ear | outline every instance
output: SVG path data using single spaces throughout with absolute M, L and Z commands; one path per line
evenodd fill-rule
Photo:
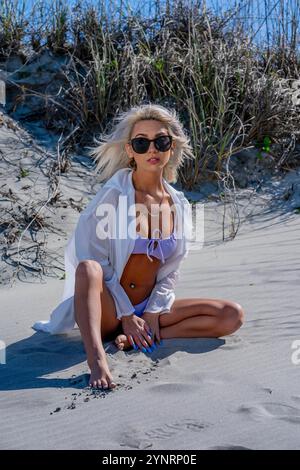
M 128 157 L 129 159 L 132 158 L 132 153 L 130 145 L 127 143 L 125 145 L 125 149 Z

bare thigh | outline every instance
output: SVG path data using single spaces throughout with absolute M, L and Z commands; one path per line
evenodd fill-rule
M 187 299 L 181 299 L 175 300 L 169 313 L 164 313 L 159 317 L 161 327 L 168 327 L 188 318 L 201 315 L 213 316 L 223 320 L 225 310 L 230 315 L 232 311 L 232 315 L 238 314 L 243 315 L 242 308 L 240 305 L 232 301 L 223 299 L 205 298 L 194 298 L 190 299 L 186 298 Z

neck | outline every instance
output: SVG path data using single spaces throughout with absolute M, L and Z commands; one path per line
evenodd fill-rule
M 159 174 L 155 174 L 141 170 L 134 170 L 132 175 L 132 179 L 134 186 L 136 190 L 146 192 L 151 195 L 154 195 L 160 192 L 163 192 L 164 187 L 163 186 L 163 181 L 162 170 Z

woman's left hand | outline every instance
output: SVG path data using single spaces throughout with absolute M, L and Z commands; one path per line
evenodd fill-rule
M 152 345 L 156 339 L 160 344 L 160 328 L 159 319 L 160 313 L 156 313 L 144 312 L 142 316 L 141 317 L 147 324 L 151 331 L 152 335 L 152 341 L 154 341 L 150 344 Z

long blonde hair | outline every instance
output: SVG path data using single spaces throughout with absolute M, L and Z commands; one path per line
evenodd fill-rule
M 173 153 L 163 171 L 163 178 L 170 183 L 176 183 L 178 176 L 178 170 L 185 159 L 195 159 L 189 139 L 185 134 L 182 125 L 179 120 L 175 110 L 166 108 L 160 105 L 151 103 L 133 107 L 127 111 L 122 112 L 117 115 L 114 120 L 115 125 L 114 130 L 110 133 L 103 135 L 101 140 L 94 139 L 98 145 L 89 152 L 96 162 L 95 173 L 99 174 L 98 181 L 107 181 L 114 173 L 120 169 L 133 166 L 128 157 L 125 148 L 125 143 L 129 142 L 132 130 L 137 121 L 149 119 L 154 119 L 164 123 L 169 133 L 173 138 L 176 143 Z

